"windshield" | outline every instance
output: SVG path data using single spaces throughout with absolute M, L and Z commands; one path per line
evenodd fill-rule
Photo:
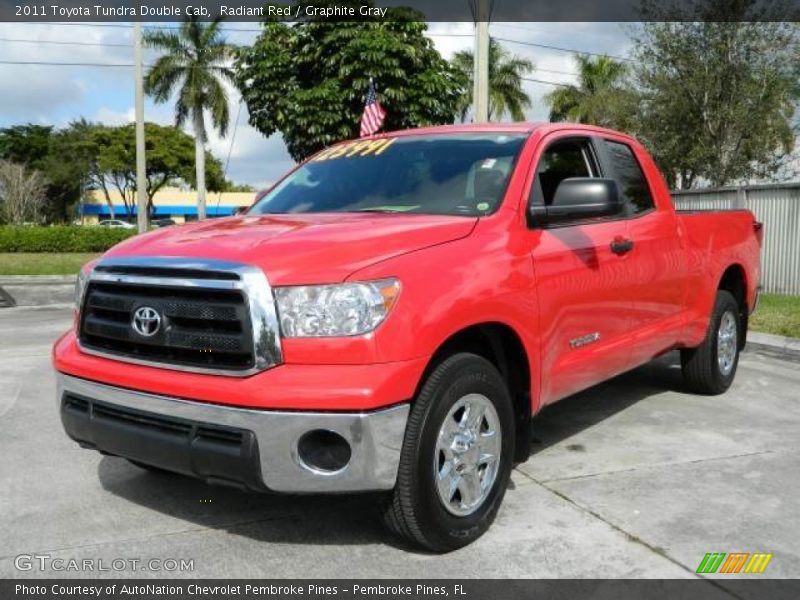
M 482 133 L 408 136 L 348 142 L 331 147 L 317 154 L 268 193 L 250 210 L 250 214 L 333 212 L 393 212 L 479 216 L 493 212 L 501 200 L 516 157 L 527 135 Z

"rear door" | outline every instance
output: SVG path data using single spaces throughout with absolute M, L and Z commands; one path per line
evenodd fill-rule
M 667 192 L 650 183 L 644 173 L 655 172 L 655 166 L 640 146 L 625 138 L 604 137 L 597 140 L 599 158 L 605 172 L 617 181 L 622 199 L 626 206 L 629 239 L 632 246 L 627 259 L 635 274 L 636 283 L 629 291 L 632 303 L 631 322 L 631 365 L 643 364 L 674 345 L 682 330 L 687 279 L 685 241 L 681 238 L 676 213 L 663 205 L 669 198 L 656 198 L 656 194 Z
M 537 284 L 537 294 L 540 312 L 540 333 L 542 356 L 542 402 L 547 403 L 581 390 L 624 371 L 629 365 L 631 324 L 632 290 L 636 283 L 634 270 L 627 256 L 612 252 L 612 244 L 628 237 L 627 221 L 622 214 L 614 217 L 562 223 L 545 227 L 529 221 L 531 251 Z M 588 136 L 560 133 L 545 138 L 544 148 L 534 159 L 534 173 L 528 203 L 550 205 L 560 181 L 572 177 L 604 177 L 593 138 Z

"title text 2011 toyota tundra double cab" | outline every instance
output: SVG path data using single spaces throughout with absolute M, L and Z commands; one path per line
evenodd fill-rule
M 527 459 L 532 416 L 551 403 L 646 362 L 672 349 L 680 349 L 686 383 L 698 393 L 719 394 L 731 385 L 757 295 L 762 228 L 747 211 L 682 214 L 673 210 L 667 186 L 646 151 L 632 138 L 610 130 L 565 124 L 490 124 L 410 130 L 339 144 L 317 153 L 282 179 L 244 215 L 155 231 L 123 242 L 83 269 L 77 286 L 75 326 L 54 345 L 61 416 L 68 435 L 84 446 L 126 458 L 146 468 L 158 468 L 252 489 L 291 493 L 387 492 L 383 511 L 389 527 L 416 544 L 445 552 L 473 541 L 491 525 L 503 498 L 513 463 Z

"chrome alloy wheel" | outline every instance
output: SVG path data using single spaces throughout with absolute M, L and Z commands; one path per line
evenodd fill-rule
M 498 414 L 492 402 L 482 394 L 472 393 L 462 397 L 453 405 L 440 428 L 434 454 L 433 475 L 440 500 L 448 512 L 460 517 L 467 516 L 479 509 L 491 492 L 498 472 L 502 447 L 502 433 Z
M 730 374 L 733 368 L 736 356 L 738 342 L 737 337 L 737 330 L 736 317 L 731 311 L 726 311 L 721 318 L 717 336 L 717 358 L 719 370 L 722 375 L 726 376 Z

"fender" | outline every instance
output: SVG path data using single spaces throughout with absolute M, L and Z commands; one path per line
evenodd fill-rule
M 686 314 L 686 323 L 681 344 L 690 347 L 700 344 L 705 336 L 717 290 L 723 287 L 723 278 L 731 267 L 739 268 L 744 285 L 744 296 L 741 300 L 749 311 L 753 308 L 757 289 L 759 248 L 757 239 L 753 234 L 753 217 L 749 211 L 730 211 L 728 219 L 721 222 L 710 213 L 697 213 L 679 214 L 687 233 L 689 264 L 694 266 L 689 275 L 689 292 Z
M 392 314 L 375 332 L 375 361 L 382 362 L 430 357 L 451 337 L 468 328 L 489 323 L 501 324 L 515 333 L 525 349 L 530 367 L 531 399 L 534 412 L 538 407 L 539 374 L 535 366 L 539 364 L 539 325 L 535 278 L 529 251 L 514 234 L 516 215 L 511 211 L 500 211 L 494 215 L 480 220 L 471 235 L 465 238 L 395 257 L 353 273 L 347 280 L 374 279 L 392 276 L 399 279 L 402 287 L 400 299 Z M 465 261 L 464 256 L 470 256 L 473 260 Z

